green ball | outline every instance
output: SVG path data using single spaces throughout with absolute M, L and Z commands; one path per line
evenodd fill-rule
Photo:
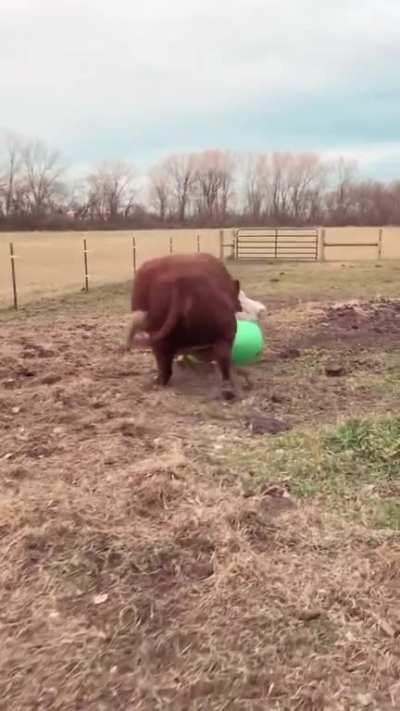
M 232 350 L 232 357 L 234 364 L 239 366 L 246 365 L 256 362 L 261 358 L 264 345 L 264 339 L 262 331 L 259 325 L 254 322 L 243 320 L 238 320 L 236 334 Z

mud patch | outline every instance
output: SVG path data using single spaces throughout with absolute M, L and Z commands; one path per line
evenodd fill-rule
M 303 342 L 303 347 L 307 346 L 350 345 L 367 348 L 376 348 L 377 344 L 400 344 L 400 301 L 396 300 L 378 299 L 374 301 L 363 302 L 357 301 L 334 304 L 327 307 L 321 317 L 314 325 L 315 332 L 307 335 Z

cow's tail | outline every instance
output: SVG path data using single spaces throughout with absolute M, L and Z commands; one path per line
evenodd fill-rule
M 130 350 L 132 347 L 135 334 L 139 331 L 143 331 L 147 329 L 145 329 L 147 317 L 147 312 L 143 311 L 134 311 L 132 315 L 132 322 L 129 331 L 127 341 L 127 350 Z
M 177 324 L 180 316 L 180 301 L 178 287 L 175 285 L 172 290 L 171 296 L 170 307 L 163 325 L 161 327 L 158 331 L 151 335 L 151 339 L 153 342 L 161 340 L 169 335 L 173 330 Z

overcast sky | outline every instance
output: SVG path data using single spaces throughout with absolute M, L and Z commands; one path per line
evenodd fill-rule
M 69 165 L 86 165 L 103 159 L 124 158 L 143 168 L 171 152 L 213 148 L 240 150 L 312 150 L 358 158 L 363 173 L 382 178 L 400 177 L 400 0 L 142 0 L 0 0 L 0 127 L 42 139 L 61 150 Z

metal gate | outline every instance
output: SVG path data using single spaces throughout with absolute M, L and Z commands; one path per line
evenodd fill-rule
M 235 237 L 234 244 L 236 260 L 249 260 L 258 261 L 263 260 L 318 261 L 319 228 L 292 228 L 239 228 L 235 230 Z

